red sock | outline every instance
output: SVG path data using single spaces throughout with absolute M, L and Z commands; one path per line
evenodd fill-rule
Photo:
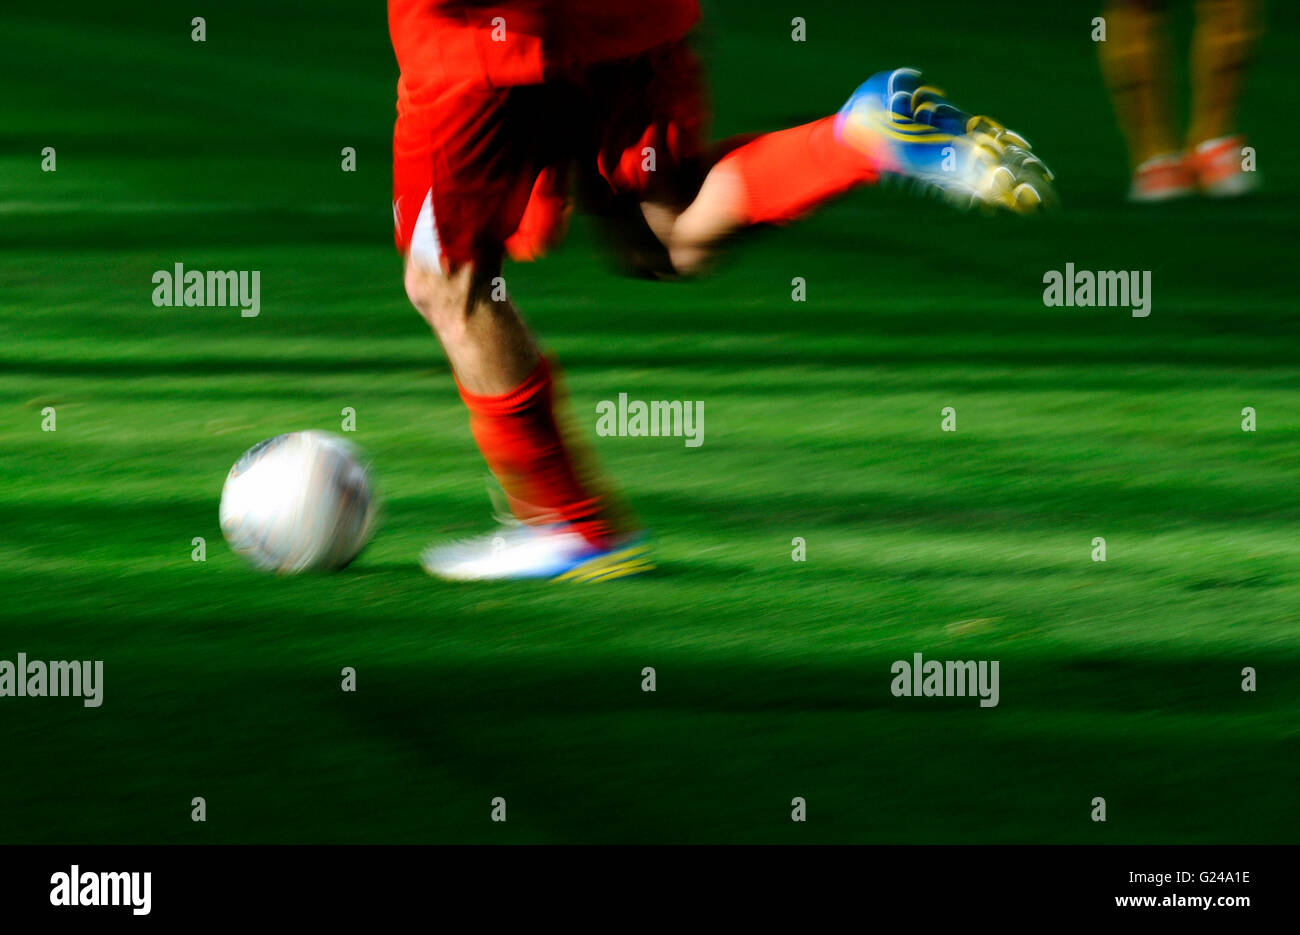
M 726 162 L 738 172 L 746 188 L 745 223 L 788 223 L 822 203 L 859 185 L 876 183 L 880 169 L 872 159 L 834 137 L 835 116 L 831 116 L 800 126 L 757 136 L 740 143 L 722 144 L 723 150 L 730 149 L 718 162 Z
M 513 390 L 500 395 L 475 395 L 458 384 L 461 396 L 469 410 L 471 431 L 490 469 L 506 493 L 516 517 L 525 521 L 567 521 L 592 544 L 605 545 L 614 532 L 605 516 L 603 497 L 590 491 L 580 478 L 562 437 L 553 408 L 554 386 L 548 361 L 543 357 L 532 374 Z

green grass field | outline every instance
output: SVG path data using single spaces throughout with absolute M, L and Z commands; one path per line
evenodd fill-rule
M 104 659 L 104 704 L 0 697 L 0 842 L 1296 842 L 1300 732 L 1300 331 L 1296 323 L 1297 128 L 1281 115 L 1296 98 L 1299 14 L 1276 3 L 1242 111 L 1268 192 L 1238 204 L 1124 205 L 1125 162 L 1088 35 L 1091 5 L 960 4 L 919 24 L 916 9 L 818 0 L 709 3 L 702 47 L 713 77 L 718 135 L 775 128 L 831 113 L 867 73 L 901 63 L 925 67 L 953 94 L 1025 131 L 1058 174 L 1065 212 L 1042 222 L 963 216 L 893 191 L 858 191 L 804 223 L 741 243 L 711 279 L 668 286 L 616 278 L 586 223 L 546 262 L 506 268 L 512 295 L 565 365 L 580 424 L 593 434 L 596 401 L 618 397 L 704 401 L 704 446 L 667 438 L 593 438 L 598 453 L 658 540 L 659 572 L 606 585 L 449 586 L 423 575 L 415 561 L 425 543 L 486 528 L 485 476 L 441 352 L 404 297 L 390 233 L 390 140 L 395 74 L 382 4 L 227 2 L 207 10 L 207 42 L 191 42 L 189 5 L 40 4 L 6 11 L 0 114 L 0 659 Z M 243 450 L 271 434 L 311 427 L 337 431 L 348 406 L 385 496 L 385 520 L 369 549 L 341 575 L 281 580 L 252 573 L 221 541 L 216 507 L 225 472 Z M 1002 703 L 892 697 L 890 663 L 918 652 L 928 659 L 999 659 Z M 153 307 L 151 275 L 179 261 L 193 269 L 260 269 L 263 310 Z M 1151 269 L 1153 310 L 1043 307 L 1042 275 L 1069 262 L 1082 269 Z M 488 820 L 493 796 L 508 799 L 508 823 Z M 807 18 L 808 43 L 788 39 L 794 14 Z M 958 432 L 940 432 L 942 407 L 956 407 Z M 808 822 L 790 821 L 792 797 L 807 799 Z M 356 667 L 358 691 L 340 691 L 342 667 Z M 340 172 L 342 147 L 356 148 L 357 172 Z M 192 797 L 206 797 L 207 822 L 190 821 Z M 1258 670 L 1258 691 L 1240 690 L 1244 666 Z M 657 692 L 640 691 L 644 666 L 657 669 Z M 1107 799 L 1107 822 L 1090 821 L 1094 796 Z M 191 561 L 193 537 L 207 538 L 207 562 Z M 57 150 L 57 172 L 39 171 L 45 146 Z M 807 302 L 791 302 L 792 278 L 807 280 Z M 1107 562 L 1091 561 L 1093 538 L 1106 538 Z M 58 430 L 42 432 L 42 409 L 53 406 Z M 791 561 L 793 538 L 806 540 L 807 561 Z M 1248 405 L 1259 430 L 1240 429 Z

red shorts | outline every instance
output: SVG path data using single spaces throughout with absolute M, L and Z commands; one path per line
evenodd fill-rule
M 567 77 L 536 84 L 496 87 L 474 80 L 446 83 L 422 105 L 400 104 L 394 135 L 394 234 L 398 250 L 448 271 L 463 262 L 496 263 L 505 251 L 517 259 L 532 259 L 561 237 L 568 208 L 568 180 L 574 168 L 596 195 L 639 197 L 696 168 L 705 132 L 705 101 L 699 64 L 684 42 L 676 42 L 630 59 L 591 65 Z

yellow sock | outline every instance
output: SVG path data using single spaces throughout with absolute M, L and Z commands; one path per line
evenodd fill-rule
M 1128 146 L 1132 164 L 1136 166 L 1155 156 L 1170 153 L 1177 149 L 1172 125 L 1165 15 L 1161 4 L 1114 0 L 1105 9 L 1106 41 L 1099 43 L 1102 69 L 1107 79 L 1117 116 Z
M 1188 135 L 1189 148 L 1203 142 L 1231 135 L 1235 128 L 1235 112 L 1245 69 L 1248 64 L 1258 31 L 1257 4 L 1252 0 L 1198 0 L 1191 63 L 1192 102 L 1191 123 Z

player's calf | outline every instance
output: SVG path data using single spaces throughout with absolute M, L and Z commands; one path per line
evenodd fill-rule
M 744 210 L 746 196 L 741 176 L 729 163 L 721 162 L 710 171 L 694 201 L 676 217 L 665 238 L 674 270 L 683 275 L 695 275 L 703 270 L 722 242 L 751 223 Z
M 432 269 L 413 259 L 407 259 L 404 285 L 409 299 L 437 336 L 462 387 L 476 393 L 502 393 L 518 385 L 536 368 L 539 357 L 538 349 L 498 279 L 498 264 L 463 263 L 448 273 Z

